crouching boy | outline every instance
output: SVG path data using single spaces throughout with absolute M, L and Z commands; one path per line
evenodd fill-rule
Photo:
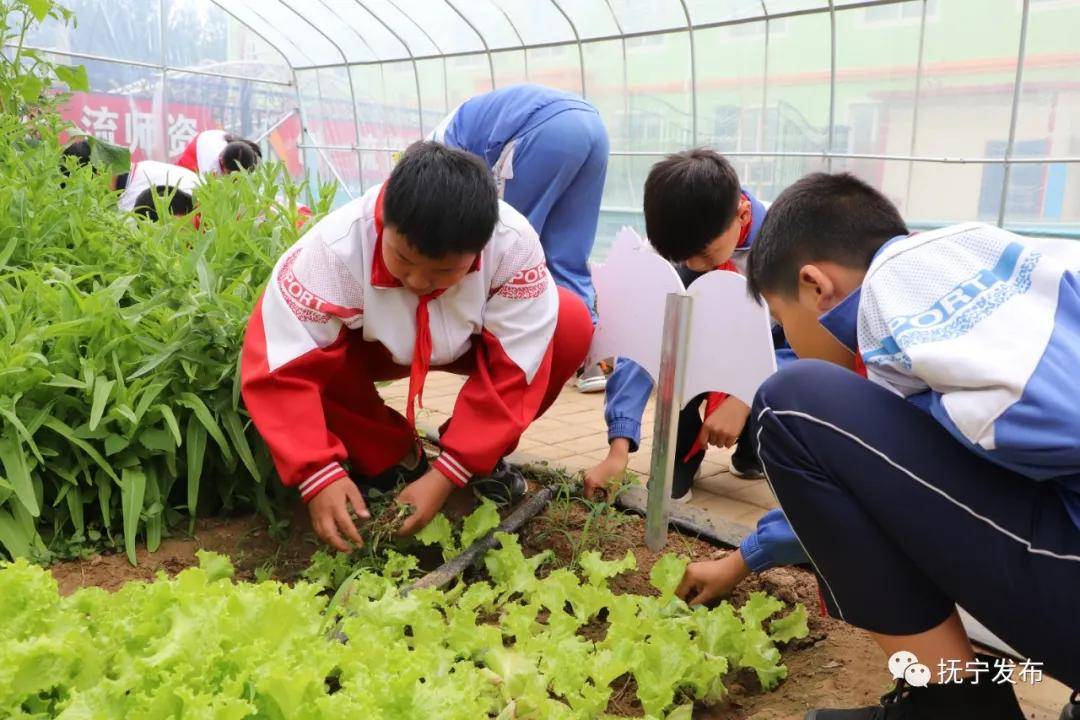
M 242 393 L 248 411 L 268 445 L 283 483 L 300 491 L 318 536 L 341 551 L 349 548 L 342 535 L 360 543 L 348 506 L 363 520 L 369 517 L 357 484 L 378 483 L 389 474 L 409 482 L 397 500 L 415 507 L 402 532 L 418 532 L 439 510 L 452 490 L 478 476 L 490 476 L 527 427 L 552 404 L 564 384 L 582 363 L 591 340 L 592 321 L 581 299 L 556 287 L 547 272 L 539 239 L 524 217 L 499 200 L 494 178 L 480 158 L 434 143 L 416 143 L 404 155 L 387 182 L 324 218 L 280 258 L 248 324 L 242 359 Z M 414 415 L 429 367 L 468 376 L 440 438 L 442 451 L 429 468 L 417 442 Z M 408 377 L 409 383 L 405 416 L 388 407 L 376 391 L 375 382 Z
M 1080 359 L 1080 252 L 1049 252 L 1003 229 L 972 223 L 911 235 L 894 206 L 878 191 L 849 174 L 818 174 L 798 180 L 775 200 L 750 255 L 747 274 L 750 291 L 767 302 L 799 358 L 762 384 L 754 400 L 755 438 L 764 471 L 791 528 L 771 513 L 769 541 L 719 561 L 691 564 L 679 592 L 693 601 L 706 601 L 726 592 L 748 569 L 801 560 L 813 563 L 828 614 L 869 631 L 888 657 L 903 651 L 930 669 L 930 684 L 900 682 L 877 706 L 858 710 L 812 710 L 807 720 L 976 720 L 1023 720 L 1011 683 L 979 680 L 980 668 L 994 668 L 995 659 L 976 656 L 956 609 L 959 604 L 1012 647 L 1072 687 L 1080 687 L 1080 656 L 1076 642 L 1076 598 L 1080 593 L 1080 386 L 1074 378 Z

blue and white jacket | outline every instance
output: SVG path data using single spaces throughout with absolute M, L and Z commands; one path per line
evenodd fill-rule
M 869 379 L 889 389 L 931 414 L 940 424 L 975 453 L 1031 479 L 1056 483 L 1073 520 L 1080 529 L 1080 332 L 1080 243 L 1048 254 L 1038 242 L 985 224 L 970 223 L 893 239 L 879 250 L 867 271 L 861 288 L 820 319 L 823 325 L 844 344 L 860 353 Z M 757 531 L 742 542 L 742 554 L 753 571 L 806 559 L 779 509 L 761 519 Z

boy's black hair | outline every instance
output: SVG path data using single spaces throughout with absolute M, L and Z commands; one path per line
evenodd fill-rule
M 261 153 L 254 144 L 246 140 L 234 138 L 227 143 L 220 156 L 221 165 L 224 172 L 229 173 L 239 170 L 253 170 L 261 158 Z M 227 140 L 233 136 L 226 136 Z
M 729 162 L 717 152 L 706 148 L 697 148 L 669 155 L 651 168 L 644 187 L 644 212 L 648 239 L 661 256 L 673 262 L 682 262 L 700 253 L 735 221 L 741 196 L 741 188 L 737 174 Z
M 247 144 L 261 161 L 262 158 L 262 153 L 261 149 L 257 143 L 237 135 L 230 133 L 226 133 L 224 137 L 227 143 L 236 142 L 241 142 Z
M 879 191 L 850 173 L 818 173 L 808 174 L 784 190 L 770 207 L 749 255 L 747 270 L 748 290 L 758 300 L 765 291 L 790 298 L 797 295 L 799 269 L 807 263 L 830 261 L 849 268 L 865 270 L 880 247 L 894 237 L 908 234 L 908 230 L 896 207 Z
M 143 190 L 136 198 L 133 211 L 137 215 L 157 221 L 159 217 L 155 203 L 155 196 L 168 198 L 168 206 L 170 214 L 174 216 L 181 216 L 189 214 L 194 208 L 192 195 L 170 186 L 160 185 Z
M 425 256 L 438 259 L 451 254 L 478 253 L 486 246 L 499 219 L 498 192 L 493 175 L 484 161 L 471 153 L 432 142 L 421 141 L 413 144 L 405 152 L 386 183 L 383 205 L 385 223 L 404 236 L 412 247 Z
M 70 143 L 63 149 L 60 168 L 62 173 L 66 176 L 70 174 L 65 159 L 70 157 L 75 159 L 80 167 L 90 165 L 91 157 L 91 150 L 89 142 L 84 138 Z

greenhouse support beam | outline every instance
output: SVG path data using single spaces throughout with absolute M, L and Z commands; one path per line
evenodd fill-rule
M 355 195 L 351 191 L 334 164 L 326 154 L 323 148 L 316 146 L 313 148 L 326 164 L 343 190 L 348 194 L 350 199 L 354 199 Z M 360 155 L 357 153 L 358 168 L 362 171 L 360 163 Z
M 162 69 L 161 74 L 161 84 L 160 88 L 162 112 L 160 114 L 159 123 L 161 134 L 161 140 L 160 149 L 162 156 L 168 158 L 169 139 L 168 128 L 168 91 L 167 70 Z M 165 0 L 159 0 L 159 42 L 160 56 L 163 66 L 167 61 L 167 53 L 165 23 Z
M 836 4 L 834 0 L 828 0 L 828 144 L 824 149 L 829 153 L 825 161 L 825 168 L 828 173 L 833 173 L 833 151 L 837 149 L 833 146 L 836 136 Z
M 411 48 L 404 40 L 389 24 L 385 22 L 376 14 L 371 11 L 362 0 L 356 0 L 357 4 L 376 19 L 405 49 L 409 57 L 414 76 L 414 80 L 417 99 L 418 125 L 419 136 L 423 138 L 423 104 L 421 94 L 421 88 L 417 63 Z M 383 100 L 386 105 L 385 90 Z
M 294 116 L 299 114 L 298 108 L 293 108 L 286 113 L 280 118 L 260 133 L 257 137 L 251 140 L 257 144 L 260 143 L 268 137 L 268 136 Z
M 924 71 L 924 51 L 928 0 L 922 0 L 919 38 L 917 52 L 917 61 L 912 116 L 912 128 L 909 154 L 914 156 L 916 152 L 920 102 L 921 102 L 922 83 Z M 910 199 L 913 183 L 913 167 L 909 165 L 905 197 Z
M 320 4 L 324 6 L 327 11 L 334 15 L 364 46 L 368 50 L 372 57 L 377 57 L 377 53 L 361 32 L 351 23 L 347 19 L 343 17 L 324 0 L 319 0 Z M 295 12 L 298 11 L 290 5 L 287 6 Z
M 622 60 L 623 92 L 622 93 L 624 109 L 623 119 L 626 126 L 626 135 L 630 135 L 629 134 L 630 100 L 626 40 L 623 34 L 623 28 L 621 23 L 611 4 L 611 0 L 603 0 L 611 15 L 617 31 L 620 37 Z
M 290 6 L 286 4 L 285 6 L 291 10 L 320 35 L 335 49 L 342 58 L 346 72 L 348 85 L 350 94 L 350 104 L 354 122 L 354 137 L 358 137 L 359 129 L 360 125 L 359 120 L 359 115 L 356 106 L 356 95 L 353 81 L 352 74 L 348 67 L 348 58 L 343 49 L 337 42 L 315 24 L 302 15 Z M 322 99 L 320 90 L 320 100 Z M 359 167 L 359 157 L 358 159 L 358 169 Z
M 211 0 L 211 2 L 238 21 L 244 26 L 252 30 L 256 35 L 272 45 L 282 56 L 294 71 L 298 68 L 289 59 L 289 55 L 283 52 L 277 44 L 271 43 L 265 35 L 257 30 L 248 22 L 231 10 L 220 0 Z M 290 37 L 279 32 L 275 24 L 271 22 L 253 6 L 245 5 L 244 9 L 266 26 L 272 29 L 297 51 L 297 56 L 310 57 L 301 46 L 294 42 Z M 310 66 L 317 63 L 309 63 Z
M 485 37 L 474 24 L 451 0 L 443 0 L 447 5 L 472 31 L 480 41 L 486 55 L 488 63 L 491 88 L 495 90 L 496 86 L 493 59 L 490 48 Z M 473 52 L 463 54 L 467 55 L 473 55 L 477 53 Z
M 1002 179 L 1002 186 L 997 224 L 1000 228 L 1004 225 L 1009 187 L 1011 178 L 1011 166 L 1010 161 L 1013 154 L 1018 123 L 1019 103 L 1022 90 L 1030 6 L 1030 0 L 1023 0 L 1019 43 L 1011 109 L 1009 133 L 1005 153 L 1005 163 Z
M 436 50 L 442 59 L 443 83 L 444 107 L 446 113 L 450 113 L 448 81 L 447 65 L 445 57 L 441 47 L 422 25 L 414 20 L 411 14 L 403 12 L 395 0 L 385 0 L 392 7 L 420 32 L 431 44 Z M 423 137 L 423 125 L 421 122 L 421 134 Z M 417 58 L 413 57 L 414 64 Z
M 342 58 L 347 78 L 347 82 L 350 94 L 350 107 L 354 122 L 353 133 L 354 137 L 358 142 L 360 124 L 356 101 L 356 96 L 352 72 L 348 65 L 348 59 L 342 47 L 326 33 L 290 6 L 286 4 L 285 6 L 298 16 L 331 44 Z M 322 151 L 318 151 L 346 192 L 352 198 L 353 196 L 334 165 L 329 160 Z M 362 158 L 357 151 L 356 156 L 356 164 L 358 177 L 362 178 Z M 319 91 L 320 105 L 322 100 L 321 83 Z M 367 43 L 362 37 L 361 41 Z M 299 93 L 299 83 L 297 87 Z
M 401 152 L 406 148 L 383 146 L 385 147 L 374 147 L 354 145 L 331 144 L 314 142 L 298 142 L 297 147 L 301 149 L 324 150 L 335 152 L 378 153 L 392 153 Z
M 706 30 L 716 28 L 757 23 L 767 19 L 781 19 L 818 14 L 829 11 L 828 7 L 820 7 L 752 17 L 704 23 L 694 26 L 694 30 Z M 609 42 L 624 39 L 631 39 L 685 32 L 684 27 L 649 30 L 582 38 L 580 43 L 585 44 Z M 836 12 L 846 12 L 859 9 L 887 5 L 899 4 L 911 0 L 867 0 L 838 7 Z M 572 45 L 574 40 L 562 40 L 552 42 L 536 43 L 515 47 L 499 48 L 499 50 L 529 50 L 551 48 Z M 416 61 L 477 55 L 477 50 L 440 54 L 418 55 Z M 377 60 L 349 63 L 353 65 L 374 65 L 403 60 L 407 58 L 386 58 Z M 296 66 L 297 70 L 308 70 L 341 66 L 333 63 Z M 483 43 L 490 60 L 490 50 L 482 36 L 477 32 Z
M 1080 156 L 1015 157 L 1010 159 L 1000 158 L 976 158 L 891 155 L 864 153 L 837 153 L 793 151 L 789 152 L 754 151 L 732 151 L 723 153 L 727 157 L 796 158 L 822 158 L 915 162 L 945 164 L 975 164 L 979 165 L 1010 164 L 1071 164 L 1080 163 Z M 400 152 L 405 148 L 382 146 L 360 146 L 319 143 L 300 143 L 297 147 L 311 149 L 319 148 L 334 151 L 387 152 Z M 622 157 L 664 157 L 670 154 L 671 150 L 614 150 L 609 152 L 609 156 Z
M 697 71 L 695 37 L 695 29 L 685 0 L 679 0 L 685 18 L 689 41 L 690 65 L 691 99 L 691 145 L 696 147 L 698 143 L 698 108 L 697 85 Z
M 764 144 L 765 127 L 767 123 L 768 91 L 769 57 L 771 25 L 771 21 L 767 13 L 764 0 L 760 0 L 762 8 L 762 12 L 766 15 L 765 24 L 762 81 L 762 99 L 756 138 L 757 146 L 760 150 Z
M 262 83 L 288 87 L 292 87 L 293 83 L 289 81 L 256 78 L 248 76 L 202 69 L 177 67 L 165 64 L 115 58 L 87 53 L 60 50 L 28 45 L 23 45 L 24 49 L 32 50 L 62 57 L 151 69 L 155 69 L 160 71 L 222 78 L 243 81 Z M 16 48 L 17 44 L 7 43 L 5 47 Z
M 296 78 L 295 67 L 289 61 L 289 57 L 281 48 L 278 44 L 272 41 L 259 31 L 243 20 L 231 10 L 224 6 L 220 0 L 210 0 L 213 5 L 217 7 L 249 30 L 278 53 L 288 64 L 293 76 L 293 83 L 290 84 L 296 89 L 297 95 L 297 102 L 299 103 L 298 87 L 295 83 Z M 289 86 L 290 83 L 283 83 Z
M 509 15 L 501 5 L 497 3 L 493 3 L 494 7 L 499 11 L 508 24 L 514 34 L 517 38 L 520 46 L 524 47 L 524 40 L 517 27 Z M 528 55 L 527 51 L 521 49 L 524 65 L 525 76 L 526 82 L 530 82 Z
M 1037 164 L 1080 163 L 1080 156 L 1063 156 L 996 158 L 933 157 L 927 156 L 892 155 L 865 153 L 840 153 L 800 151 L 783 152 L 779 151 L 731 151 L 723 153 L 727 157 L 796 158 L 847 159 L 854 159 L 951 164 Z M 608 155 L 622 157 L 663 157 L 670 154 L 672 150 L 639 151 L 611 150 Z
M 550 0 L 555 9 L 562 15 L 569 25 L 573 34 L 577 48 L 578 54 L 581 91 L 581 97 L 587 99 L 585 65 L 581 38 L 576 26 L 570 17 L 561 6 L 557 0 Z

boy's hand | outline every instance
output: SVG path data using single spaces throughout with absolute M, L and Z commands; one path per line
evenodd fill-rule
M 745 425 L 750 413 L 750 407 L 734 396 L 728 396 L 704 421 L 698 439 L 701 446 L 714 445 L 720 447 L 730 447 L 736 443 Z
M 357 517 L 364 520 L 371 519 L 363 498 L 356 485 L 348 478 L 342 478 L 330 484 L 317 494 L 307 505 L 312 526 L 319 538 L 341 552 L 351 552 L 352 548 L 342 537 L 342 532 L 360 548 L 363 544 L 361 536 L 349 513 L 349 504 Z
M 586 471 L 584 478 L 584 494 L 587 499 L 592 499 L 598 494 L 605 495 L 613 479 L 624 474 L 628 463 L 629 440 L 625 438 L 615 438 L 610 445 L 607 457 L 599 463 Z
M 692 605 L 709 603 L 730 593 L 736 585 L 751 574 L 740 552 L 736 550 L 718 560 L 691 563 L 687 568 L 681 582 L 676 591 L 677 595 Z
M 414 509 L 404 522 L 399 533 L 403 536 L 412 535 L 425 527 L 441 509 L 445 502 L 456 486 L 452 481 L 436 469 L 432 468 L 422 476 L 406 486 L 397 496 L 397 503 L 411 505 Z

